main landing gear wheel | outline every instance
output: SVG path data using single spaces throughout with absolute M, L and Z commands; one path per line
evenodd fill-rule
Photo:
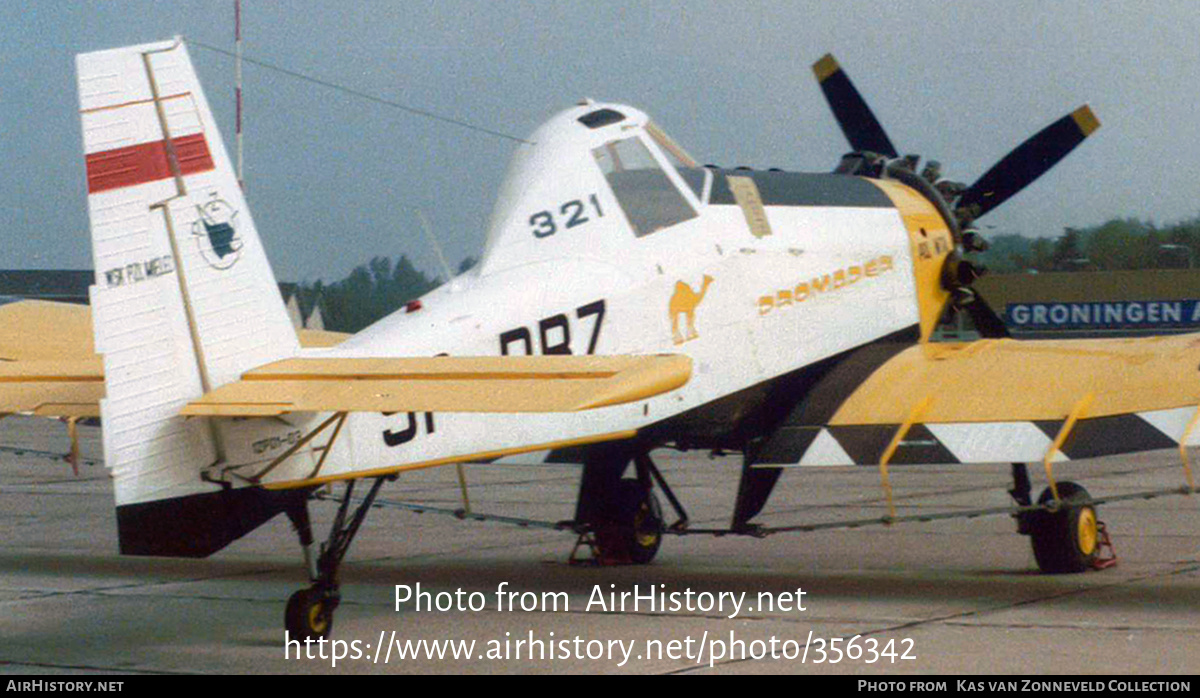
M 1095 506 L 1087 490 L 1074 482 L 1067 481 L 1057 484 L 1060 502 L 1059 510 L 1051 512 L 1044 510 L 1032 512 L 1029 519 L 1032 548 L 1039 568 L 1042 572 L 1054 574 L 1082 572 L 1093 566 L 1100 550 L 1100 535 Z M 1048 487 L 1039 497 L 1038 504 L 1045 505 L 1053 501 L 1053 494 Z
M 621 480 L 613 497 L 607 522 L 595 531 L 596 546 L 605 559 L 616 562 L 629 562 L 635 564 L 647 564 L 654 559 L 662 542 L 664 526 L 660 504 L 652 491 L 643 487 L 637 480 Z
M 309 640 L 316 641 L 328 637 L 332 627 L 333 611 L 337 604 L 336 598 L 313 587 L 297 590 L 289 599 L 285 613 L 285 625 L 289 638 L 304 643 Z

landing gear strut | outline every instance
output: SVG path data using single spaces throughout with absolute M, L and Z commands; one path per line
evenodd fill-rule
M 672 529 L 684 529 L 687 524 L 687 515 L 646 453 L 634 453 L 622 447 L 607 446 L 593 451 L 586 460 L 575 522 L 581 536 L 576 544 L 576 551 L 582 545 L 591 547 L 594 560 L 603 564 L 646 564 L 652 561 L 659 550 L 665 528 L 662 509 L 652 487 L 657 482 L 679 517 Z M 623 479 L 622 475 L 631 459 L 635 467 L 636 479 Z
M 1027 466 L 1023 463 L 1012 463 L 1013 488 L 1008 491 L 1016 504 L 1023 507 L 1031 506 L 1032 502 L 1031 495 L 1032 489 Z M 1018 524 L 1018 533 L 1022 535 L 1030 535 L 1030 517 L 1024 514 L 1015 514 Z
M 340 602 L 338 568 L 375 499 L 384 481 L 394 479 L 394 475 L 375 478 L 370 490 L 346 522 L 356 481 L 349 481 L 326 541 L 322 544 L 319 556 L 313 561 L 312 551 L 314 543 L 306 500 L 286 511 L 299 536 L 312 585 L 296 592 L 289 598 L 285 613 L 285 626 L 289 639 L 304 642 L 328 637 L 332 626 L 334 611 Z

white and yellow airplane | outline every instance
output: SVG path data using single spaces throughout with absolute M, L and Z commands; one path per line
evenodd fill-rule
M 79 55 L 77 69 L 96 280 L 90 295 L 96 359 L 88 342 L 86 310 L 18 302 L 0 312 L 0 412 L 102 417 L 105 461 L 112 473 L 122 554 L 208 556 L 283 511 L 297 528 L 313 584 L 290 599 L 285 622 L 293 638 L 327 634 L 338 599 L 338 566 L 383 482 L 404 471 L 529 453 L 559 460 L 567 450 L 585 465 L 572 530 L 589 536 L 606 557 L 641 563 L 652 559 L 667 528 L 652 489 L 658 484 L 686 524 L 684 512 L 648 456 L 655 447 L 728 450 L 745 455 L 729 533 L 764 534 L 754 523 L 781 472 L 789 467 L 856 464 L 880 467 L 885 489 L 889 464 L 1013 462 L 1015 509 L 1043 571 L 1082 571 L 1101 548 L 1094 501 L 1081 486 L 1053 479 L 1054 461 L 1177 446 L 1198 442 L 1200 337 L 1016 342 L 970 286 L 979 271 L 961 255 L 984 244 L 969 224 L 1037 178 L 1099 125 L 1085 106 L 1033 136 L 969 188 L 941 180 L 934 165 L 917 174 L 915 157 L 902 158 L 831 56 L 813 68 L 853 149 L 833 174 L 701 167 L 643 113 L 627 106 L 586 101 L 553 117 L 519 147 L 497 201 L 481 262 L 472 270 L 352 337 L 298 340 L 184 44 L 178 40 Z M 328 542 L 316 549 L 306 511 L 313 489 L 338 480 L 349 483 Z M 931 343 L 935 326 L 951 306 L 971 315 L 984 339 L 963 343 Z M 1025 463 L 1042 461 L 1051 485 L 1034 504 Z M 375 482 L 353 512 L 350 489 L 361 478 Z

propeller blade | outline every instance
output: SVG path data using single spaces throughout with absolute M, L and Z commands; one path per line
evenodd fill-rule
M 957 209 L 969 212 L 971 219 L 979 218 L 998 206 L 1027 186 L 1051 168 L 1099 127 L 1100 123 L 1088 106 L 1084 105 L 1070 114 L 1055 122 L 1021 144 L 1002 159 L 975 182 L 962 196 Z
M 831 54 L 827 54 L 811 66 L 821 88 L 842 130 L 854 151 L 869 151 L 894 159 L 898 154 L 882 127 L 848 77 Z
M 968 313 L 981 337 L 986 338 L 1002 338 L 1011 336 L 1003 321 L 978 291 L 974 291 L 975 297 L 973 301 L 965 305 L 964 310 Z

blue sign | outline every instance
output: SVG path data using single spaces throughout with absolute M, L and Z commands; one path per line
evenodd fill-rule
M 1196 299 L 1176 300 L 1087 302 L 1060 302 L 1011 303 L 1005 308 L 1009 327 L 1027 330 L 1074 329 L 1159 328 L 1200 326 L 1200 300 Z

